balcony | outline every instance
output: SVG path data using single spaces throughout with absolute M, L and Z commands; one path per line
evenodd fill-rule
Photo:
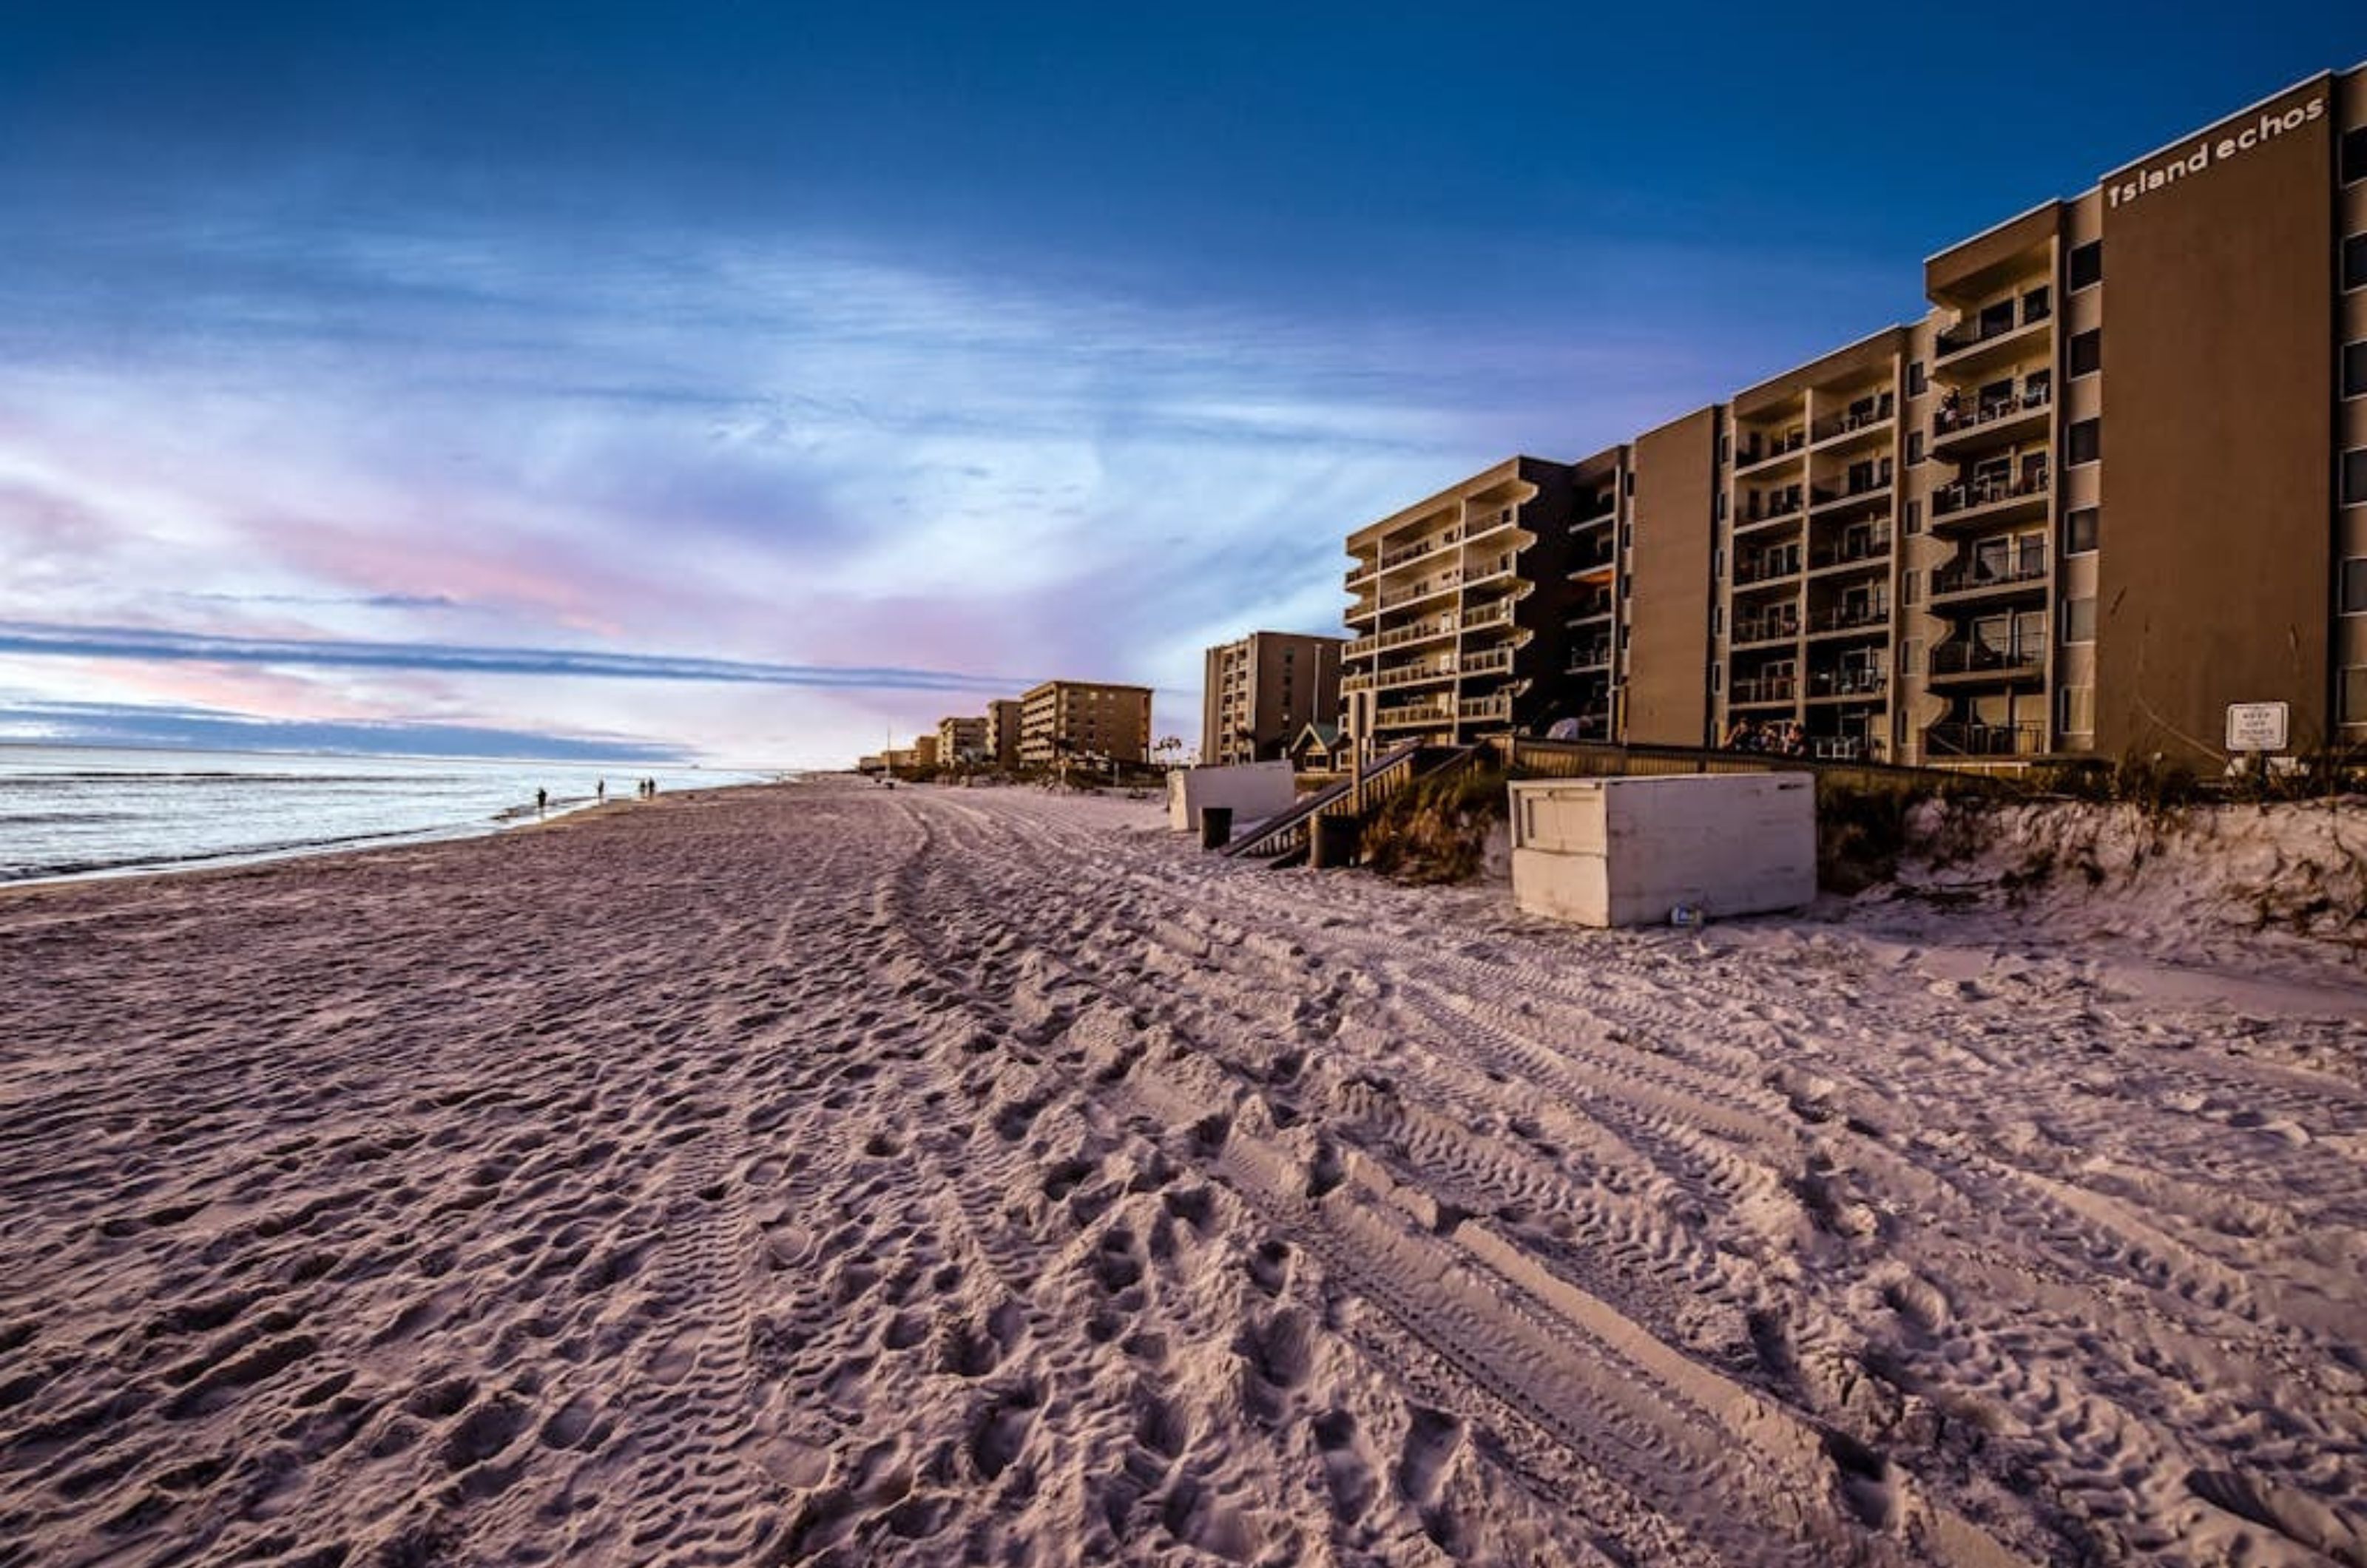
M 1931 650 L 1928 678 L 1932 684 L 2016 683 L 2042 679 L 2044 673 L 2044 648 L 2034 640 L 1998 648 L 1978 640 L 1943 642 Z
M 1766 497 L 1754 495 L 1738 515 L 1735 525 L 1738 532 L 1748 528 L 1795 520 L 1802 513 L 1805 492 L 1800 487 L 1795 486 L 1784 491 Z
M 1836 516 L 1850 517 L 1885 515 L 1890 511 L 1894 487 L 1890 474 L 1871 482 L 1836 487 L 1815 486 L 1810 492 L 1810 511 L 1821 520 Z
M 1361 677 L 1363 684 L 1376 689 L 1394 689 L 1455 679 L 1455 668 L 1452 662 L 1442 661 L 1434 663 L 1420 663 L 1382 669 L 1376 672 L 1367 672 Z M 1343 678 L 1342 690 L 1349 689 L 1348 678 Z
M 1389 649 L 1434 638 L 1451 638 L 1456 634 L 1453 618 L 1442 618 L 1439 622 L 1418 624 L 1357 638 L 1348 644 L 1344 655 L 1348 659 L 1357 659 Z
M 1614 615 L 1615 607 L 1613 600 L 1607 593 L 1583 602 L 1573 607 L 1564 624 L 1574 629 L 1611 618 Z
M 2019 318 L 1963 323 L 1938 335 L 1933 364 L 1934 374 L 1953 381 L 1968 381 L 2027 355 L 2031 350 L 2046 342 L 2052 332 L 2051 311 L 2043 307 L 2037 312 Z
M 1808 740 L 1808 754 L 1816 759 L 1833 761 L 1880 761 L 1885 755 L 1885 745 L 1878 738 L 1862 735 L 1809 736 Z
M 2046 509 L 2052 477 L 2046 465 L 2038 465 L 2015 477 L 1960 480 L 1939 488 L 1932 492 L 1931 510 L 1934 529 L 1955 528 L 2043 515 Z
M 1731 683 L 1728 703 L 1729 707 L 1777 705 L 1788 705 L 1795 701 L 1797 690 L 1797 679 L 1790 674 L 1738 679 Z
M 1512 712 L 1512 697 L 1506 694 L 1462 700 L 1456 705 L 1456 717 L 1462 721 L 1509 721 Z
M 1956 454 L 2006 445 L 2045 431 L 2052 404 L 2051 389 L 2044 383 L 2018 394 L 1983 401 L 1969 409 L 1944 406 L 1933 416 L 1931 449 L 1934 455 Z
M 1802 570 L 1800 554 L 1795 544 L 1791 547 L 1772 551 L 1761 556 L 1738 559 L 1733 570 L 1733 581 L 1738 586 L 1773 582 L 1798 576 Z
M 1795 430 L 1781 437 L 1761 436 L 1754 434 L 1749 440 L 1738 442 L 1734 456 L 1734 465 L 1738 472 L 1771 464 L 1791 457 L 1803 450 L 1806 444 L 1806 431 Z
M 1810 671 L 1807 695 L 1811 701 L 1858 698 L 1880 698 L 1888 688 L 1887 670 L 1863 667 L 1840 667 L 1830 670 L 1814 670 Z
M 1580 503 L 1578 515 L 1570 525 L 1570 531 L 1574 534 L 1598 527 L 1609 525 L 1616 520 L 1616 499 L 1614 495 L 1588 499 Z
M 1577 552 L 1569 576 L 1571 581 L 1581 581 L 1611 572 L 1614 568 L 1616 552 L 1610 541 L 1605 540 L 1598 547 L 1583 548 Z
M 1953 757 L 1981 758 L 2036 756 L 2044 747 L 2044 730 L 2035 723 L 1993 724 L 1953 721 L 1930 726 L 1926 730 L 1924 750 L 1927 759 Z
M 1566 672 L 1575 675 L 1606 671 L 1612 667 L 1614 648 L 1610 640 L 1603 639 L 1592 643 L 1580 646 L 1572 650 Z
M 1467 580 L 1464 572 L 1458 570 L 1450 570 L 1433 578 L 1426 579 L 1410 587 L 1379 593 L 1376 602 L 1376 609 L 1385 610 L 1452 592 Z
M 2042 595 L 2049 571 L 2049 555 L 2044 540 L 2037 540 L 2013 551 L 1983 553 L 1952 561 L 1933 572 L 1931 592 L 1934 603 L 1991 597 Z
M 1461 673 L 1467 677 L 1509 673 L 1512 666 L 1513 649 L 1507 645 L 1467 655 L 1461 661 Z
M 1508 553 L 1489 560 L 1470 563 L 1464 568 L 1461 574 L 1461 581 L 1467 586 L 1508 578 L 1514 574 L 1517 563 L 1517 556 Z
M 1452 722 L 1454 712 L 1453 703 L 1444 697 L 1435 697 L 1422 701 L 1379 708 L 1376 711 L 1375 725 L 1376 729 L 1421 726 L 1441 726 Z
M 1784 606 L 1781 612 L 1736 616 L 1730 642 L 1738 650 L 1757 644 L 1787 641 L 1796 638 L 1801 625 L 1795 606 Z
M 1873 529 L 1854 529 L 1813 548 L 1808 557 L 1811 570 L 1823 571 L 1865 565 L 1887 565 L 1894 535 L 1888 527 Z
M 1807 619 L 1810 637 L 1859 633 L 1885 628 L 1889 625 L 1890 613 L 1887 602 L 1876 601 L 1842 604 L 1811 610 Z
M 1516 524 L 1515 509 L 1506 507 L 1492 513 L 1467 518 L 1463 526 L 1462 533 L 1464 539 L 1475 539 L 1489 536 Z
M 1851 438 L 1880 432 L 1890 426 L 1895 417 L 1896 406 L 1894 394 L 1884 391 L 1869 409 L 1852 409 L 1818 420 L 1811 425 L 1810 445 L 1818 447 L 1842 445 Z
M 1467 610 L 1462 617 L 1462 626 L 1466 631 L 1484 629 L 1501 625 L 1508 626 L 1513 622 L 1513 602 L 1508 598 Z

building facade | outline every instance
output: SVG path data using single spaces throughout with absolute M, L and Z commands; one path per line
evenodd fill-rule
M 1519 728 L 1574 715 L 1582 734 L 1685 746 L 1773 738 L 1827 756 L 1943 761 L 2132 753 L 2214 761 L 2231 704 L 2285 703 L 2293 749 L 2367 742 L 2367 67 L 2321 73 L 1934 255 L 1923 264 L 1928 311 L 1563 470 L 1572 499 L 1568 562 L 1538 553 L 1552 531 L 1535 499 L 1521 513 L 1512 577 L 1572 582 L 1565 661 L 1511 703 L 1465 712 L 1458 639 L 1405 630 L 1467 609 L 1440 593 L 1415 603 L 1399 582 L 1430 571 L 1405 550 L 1454 526 L 1433 502 L 1352 536 L 1350 678 L 1387 692 L 1455 692 L 1436 726 L 1386 722 L 1374 734 Z
M 1023 766 L 1053 768 L 1064 761 L 1102 761 L 1139 765 L 1147 761 L 1150 739 L 1151 690 L 1146 687 L 1055 680 L 1033 687 L 1021 697 L 1019 756 Z
M 1206 649 L 1200 761 L 1205 765 L 1229 765 L 1280 759 L 1308 723 L 1337 723 L 1342 637 L 1255 631 L 1243 638 Z
M 1355 635 L 1343 650 L 1341 679 L 1342 727 L 1367 753 L 1415 741 L 1459 744 L 1476 736 L 1557 719 L 1569 700 L 1563 686 L 1569 636 L 1564 611 L 1579 592 L 1601 586 L 1573 578 L 1575 478 L 1570 465 L 1518 456 L 1349 536 L 1349 626 Z
M 1005 772 L 1015 770 L 1020 764 L 1020 748 L 1023 705 L 1016 698 L 991 700 L 986 716 L 988 751 L 995 767 Z
M 936 754 L 941 766 L 972 766 L 992 761 L 988 738 L 988 719 L 984 716 L 948 716 L 940 719 L 936 736 Z

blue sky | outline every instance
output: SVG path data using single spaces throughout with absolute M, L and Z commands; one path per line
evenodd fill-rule
M 1193 734 L 1200 649 L 1252 627 L 1338 630 L 1342 537 L 1354 527 L 1513 451 L 1578 457 L 1919 310 L 1921 256 L 2315 70 L 2367 56 L 2367 13 L 2349 6 L 2093 6 L 2015 24 L 1971 10 L 1825 10 L 1789 28 L 1745 8 L 1514 6 L 1062 6 L 33 5 L 0 0 L 0 739 L 184 734 L 191 713 L 355 739 L 523 731 L 739 761 L 825 765 L 1050 674 L 1154 683 L 1161 731 Z

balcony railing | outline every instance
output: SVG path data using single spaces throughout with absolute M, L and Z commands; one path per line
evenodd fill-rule
M 1463 528 L 1464 537 L 1476 538 L 1510 525 L 1515 521 L 1513 508 L 1506 507 L 1494 513 L 1467 519 Z
M 1509 647 L 1499 647 L 1466 656 L 1461 661 L 1461 671 L 1467 675 L 1480 675 L 1507 672 L 1512 669 L 1513 649 Z
M 1344 656 L 1353 659 L 1391 648 L 1439 637 L 1453 636 L 1455 627 L 1452 618 L 1432 623 L 1422 623 L 1354 639 L 1347 647 Z
M 1925 753 L 1927 757 L 2006 757 L 2036 755 L 2044 747 L 2044 731 L 2036 723 L 1991 724 L 1951 721 L 1930 726 L 1925 732 Z
M 2025 299 L 2021 310 L 2013 312 L 1958 324 L 1941 333 L 1937 340 L 1937 355 L 1944 358 L 2048 320 L 2051 316 L 2051 304 L 2032 305 Z
M 1511 718 L 1512 700 L 1508 694 L 1483 697 L 1463 699 L 1457 704 L 1456 717 L 1467 721 L 1482 721 Z
M 1463 614 L 1463 630 L 1475 631 L 1483 626 L 1501 626 L 1512 618 L 1512 601 L 1504 598 L 1492 604 L 1483 604 L 1475 610 L 1466 610 Z
M 1891 617 L 1887 602 L 1874 602 L 1868 604 L 1845 604 L 1811 610 L 1807 623 L 1811 634 L 1843 631 L 1886 625 Z
M 1449 721 L 1454 716 L 1453 704 L 1444 696 L 1418 702 L 1377 708 L 1375 716 L 1376 728 L 1400 727 L 1414 724 L 1436 724 Z
M 1756 437 L 1746 443 L 1738 444 L 1734 457 L 1736 468 L 1747 468 L 1796 452 L 1807 443 L 1805 431 L 1795 430 L 1781 437 Z
M 1754 558 L 1738 559 L 1734 570 L 1734 581 L 1738 585 L 1747 585 L 1796 575 L 1802 570 L 1800 556 L 1796 549 L 1786 549 Z
M 1853 696 L 1879 696 L 1886 690 L 1888 678 L 1886 670 L 1857 667 L 1843 667 L 1831 670 L 1810 671 L 1808 694 L 1812 697 Z
M 1976 675 L 2017 676 L 2038 673 L 2044 667 L 2044 647 L 2036 643 L 2019 644 L 2001 649 L 1976 641 L 1948 641 L 1934 648 L 1931 653 L 1929 671 L 1932 677 Z
M 1812 569 L 1829 568 L 1887 557 L 1894 536 L 1887 527 L 1871 531 L 1845 534 L 1840 538 L 1812 549 L 1809 558 Z
M 1972 409 L 1943 407 L 1933 416 L 1932 431 L 1935 441 L 2046 407 L 2051 404 L 2051 388 L 2043 384 L 2019 394 L 1980 401 Z
M 1450 570 L 1433 578 L 1425 579 L 1410 587 L 1382 592 L 1377 599 L 1378 607 L 1383 609 L 1433 596 L 1457 587 L 1467 579 L 1465 573 L 1459 570 Z
M 1606 594 L 1586 600 L 1573 606 L 1566 620 L 1566 624 L 1575 626 L 1613 616 L 1615 607 L 1613 600 Z
M 1879 761 L 1885 756 L 1884 743 L 1879 739 L 1863 735 L 1834 735 L 1808 737 L 1809 754 L 1814 758 L 1829 761 Z
M 1515 570 L 1516 557 L 1509 553 L 1489 560 L 1471 563 L 1462 570 L 1461 581 L 1467 585 L 1510 575 Z
M 1731 640 L 1737 648 L 1756 643 L 1794 638 L 1798 635 L 1800 624 L 1795 607 L 1787 606 L 1782 613 L 1736 617 Z
M 1731 685 L 1728 705 L 1746 705 L 1795 700 L 1797 690 L 1796 677 L 1785 675 L 1738 679 Z
M 1816 422 L 1811 428 L 1811 440 L 1818 443 L 1886 424 L 1894 417 L 1896 406 L 1894 394 L 1886 392 L 1878 398 L 1871 410 L 1852 410 L 1828 416 Z
M 2012 478 L 1957 481 L 1939 488 L 1932 494 L 1931 514 L 1936 518 L 1976 510 L 2024 497 L 2044 494 L 2049 488 L 2051 475 L 2046 466 L 2041 465 Z
M 1934 572 L 1931 584 L 1934 597 L 2003 587 L 2044 580 L 2049 571 L 2048 552 L 2042 541 L 1994 559 L 1976 556 L 1950 562 Z
M 1572 674 L 1584 674 L 1608 669 L 1614 660 L 1614 647 L 1608 639 L 1575 648 L 1569 657 L 1568 671 Z
M 1804 507 L 1805 491 L 1795 485 L 1785 491 L 1763 496 L 1753 494 L 1739 520 L 1740 525 L 1779 521 L 1796 515 Z
M 1441 534 L 1384 553 L 1379 558 L 1377 570 L 1384 570 L 1446 550 L 1461 541 L 1464 536 L 1464 527 L 1456 524 Z
M 1456 671 L 1452 663 L 1410 665 L 1383 670 L 1366 678 L 1366 683 L 1379 689 L 1386 689 L 1421 683 L 1428 681 L 1452 679 Z

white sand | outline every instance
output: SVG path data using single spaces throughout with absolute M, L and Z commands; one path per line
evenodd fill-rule
M 1500 888 L 1406 891 L 1359 873 L 1273 873 L 1199 854 L 1148 805 L 832 783 L 669 802 L 506 840 L 7 901 L 0 931 L 0 1562 L 1899 1562 L 2367 1563 L 2367 1024 L 2339 971 L 2257 989 L 2238 1005 L 2139 949 L 2100 960 L 2034 922 L 1912 927 L 1902 908 L 1676 932 L 1580 933 L 1513 917 Z

